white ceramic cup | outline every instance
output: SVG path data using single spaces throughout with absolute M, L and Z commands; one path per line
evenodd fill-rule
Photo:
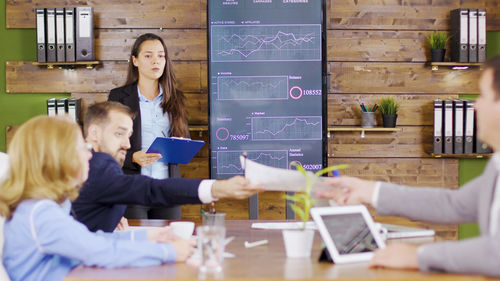
M 174 234 L 184 239 L 188 239 L 192 237 L 194 231 L 195 225 L 195 223 L 190 221 L 175 221 L 177 222 L 172 222 L 168 225 L 172 228 L 173 235 Z

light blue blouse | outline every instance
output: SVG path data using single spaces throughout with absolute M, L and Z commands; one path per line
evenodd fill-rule
M 142 150 L 147 150 L 153 142 L 156 137 L 169 137 L 170 123 L 168 112 L 164 114 L 161 105 L 163 94 L 163 90 L 161 86 L 159 86 L 160 94 L 152 100 L 149 100 L 140 93 L 139 87 L 137 87 L 141 118 L 141 136 Z M 157 161 L 151 165 L 143 167 L 141 167 L 141 174 L 158 179 L 164 179 L 169 177 L 168 164 L 169 163 Z
M 68 200 L 62 206 L 53 201 L 46 199 L 40 200 L 25 200 L 19 204 L 11 219 L 6 221 L 4 231 L 5 240 L 3 256 L 3 263 L 12 281 L 50 280 L 55 281 L 63 280 L 64 276 L 72 269 L 79 265 L 107 267 L 129 267 L 152 266 L 175 261 L 176 257 L 176 251 L 171 245 L 162 243 L 155 243 L 147 241 L 145 230 L 126 232 L 105 233 L 101 231 L 94 233 L 90 232 L 86 226 L 73 219 L 69 214 L 71 204 Z

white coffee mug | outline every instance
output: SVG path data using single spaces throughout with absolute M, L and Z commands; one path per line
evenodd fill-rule
M 195 223 L 190 221 L 175 221 L 177 222 L 172 222 L 168 225 L 172 228 L 173 235 L 174 234 L 182 238 L 187 239 L 191 238 L 194 231 L 195 225 Z

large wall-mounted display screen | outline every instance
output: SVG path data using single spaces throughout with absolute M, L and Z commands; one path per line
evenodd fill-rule
M 315 171 L 320 169 L 325 165 L 324 148 L 325 125 L 326 121 L 324 83 L 323 0 L 208 0 L 208 31 L 210 126 L 210 143 L 211 155 L 210 170 L 212 178 L 221 179 L 243 174 L 239 158 L 243 151 L 247 152 L 248 158 L 263 164 L 281 168 L 289 168 L 292 161 L 298 161 L 308 170 Z

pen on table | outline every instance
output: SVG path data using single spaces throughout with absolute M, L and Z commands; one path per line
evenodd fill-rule
M 245 244 L 245 248 L 250 248 L 258 246 L 267 244 L 268 242 L 268 240 L 258 240 L 260 241 L 251 242 L 245 241 L 244 246 Z
M 163 130 L 161 132 L 164 137 L 168 137 L 167 136 Z

